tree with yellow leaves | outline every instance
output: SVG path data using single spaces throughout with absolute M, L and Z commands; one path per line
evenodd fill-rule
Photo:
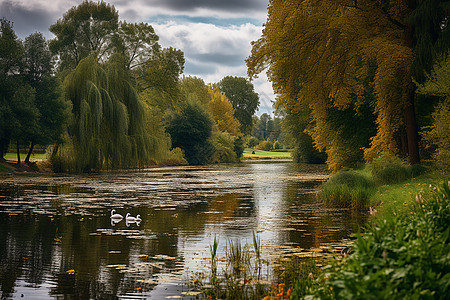
M 211 113 L 215 122 L 215 125 L 218 131 L 226 132 L 233 136 L 238 137 L 242 135 L 239 129 L 240 125 L 239 121 L 235 118 L 234 114 L 234 110 L 232 105 L 226 96 L 217 88 L 213 89 L 209 89 L 210 99 L 209 106 L 209 110 Z
M 371 139 L 370 147 L 364 150 L 365 159 L 370 160 L 379 153 L 386 150 L 397 153 L 401 150 L 402 137 L 406 132 L 409 158 L 411 163 L 419 162 L 416 121 L 414 108 L 415 90 L 412 77 L 419 78 L 423 72 L 429 69 L 436 54 L 445 50 L 448 44 L 441 42 L 448 39 L 448 29 L 445 21 L 448 14 L 448 1 L 403 0 L 399 1 L 379 0 L 306 0 L 302 1 L 290 0 L 271 0 L 268 9 L 268 18 L 261 38 L 254 42 L 251 56 L 247 59 L 248 75 L 252 78 L 268 67 L 268 77 L 272 82 L 274 91 L 280 95 L 277 105 L 283 107 L 289 112 L 295 113 L 310 108 L 313 126 L 310 132 L 317 148 L 322 150 L 339 149 L 339 139 L 333 139 L 337 129 L 329 120 L 328 116 L 330 109 L 347 110 L 354 98 L 355 115 L 359 113 L 359 107 L 364 103 L 367 87 L 364 83 L 372 64 L 376 64 L 376 71 L 370 86 L 373 87 L 376 98 L 375 108 L 377 132 Z M 339 156 L 346 155 L 337 151 L 327 151 L 329 162 L 340 161 Z M 336 170 L 342 166 L 333 163 L 329 166 Z M 428 51 L 422 50 L 428 47 Z

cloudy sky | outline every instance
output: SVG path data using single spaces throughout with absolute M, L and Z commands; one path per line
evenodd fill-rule
M 229 75 L 246 77 L 245 59 L 250 53 L 251 48 L 250 42 L 259 38 L 261 34 L 262 26 L 266 19 L 268 0 L 108 0 L 119 12 L 119 19 L 131 22 L 147 22 L 153 26 L 160 39 L 160 44 L 164 47 L 170 46 L 183 50 L 186 59 L 185 74 L 200 77 L 207 83 L 214 83 Z M 23 38 L 36 31 L 41 32 L 48 38 L 54 38 L 48 28 L 70 8 L 79 4 L 83 0 L 0 0 L 0 18 L 4 17 L 14 23 L 14 29 L 19 37 Z M 260 96 L 261 107 L 258 114 L 265 112 L 272 112 L 271 103 L 275 98 L 271 86 L 264 73 L 252 83 Z

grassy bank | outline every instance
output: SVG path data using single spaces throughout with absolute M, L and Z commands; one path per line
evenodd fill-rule
M 291 159 L 291 153 L 289 152 L 273 151 L 266 151 L 254 149 L 246 148 L 244 151 L 243 155 L 243 159 Z
M 279 284 L 290 287 L 288 299 L 445 299 L 450 292 L 450 248 L 449 244 L 450 204 L 450 191 L 447 180 L 439 173 L 429 171 L 422 175 L 414 176 L 416 172 L 404 166 L 393 171 L 392 164 L 388 163 L 387 177 L 393 178 L 390 184 L 381 183 L 371 166 L 355 171 L 345 171 L 332 176 L 329 182 L 334 194 L 338 194 L 337 206 L 345 206 L 355 208 L 353 196 L 360 195 L 362 190 L 367 191 L 366 197 L 357 208 L 366 207 L 371 212 L 370 224 L 363 234 L 356 234 L 356 239 L 349 253 L 327 262 L 325 267 L 315 268 L 315 272 L 298 272 L 287 277 L 295 278 L 294 283 L 283 282 Z M 311 270 L 311 261 L 303 261 L 295 270 Z M 283 299 L 270 295 L 267 299 Z M 326 183 L 322 195 L 326 192 Z M 346 201 L 351 204 L 342 205 Z
M 31 154 L 30 160 L 41 159 L 46 159 L 46 155 L 45 153 L 39 154 L 41 153 Z M 7 153 L 4 157 L 4 159 L 13 160 L 17 160 L 17 154 L 15 153 Z M 21 161 L 22 161 L 26 158 L 27 154 L 25 153 L 21 153 Z

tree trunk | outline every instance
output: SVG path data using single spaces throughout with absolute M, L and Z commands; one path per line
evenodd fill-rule
M 418 142 L 418 130 L 416 121 L 415 108 L 415 91 L 416 89 L 414 83 L 412 83 L 412 87 L 409 94 L 409 101 L 408 105 L 405 110 L 406 122 L 406 129 L 408 144 L 408 148 L 409 160 L 411 165 L 415 164 L 420 163 L 419 149 Z M 413 41 L 413 35 L 414 29 L 412 24 L 408 22 L 406 27 L 405 34 L 405 38 L 406 44 L 414 50 Z M 407 0 L 406 4 L 412 13 L 417 7 L 416 0 Z
M 35 145 L 34 141 L 32 141 L 30 147 L 30 148 L 27 155 L 25 159 L 25 163 L 30 163 L 30 157 L 32 153 L 33 149 Z
M 407 135 L 408 147 L 409 161 L 411 165 L 415 164 L 420 163 L 419 149 L 418 138 L 418 131 L 417 127 L 415 111 L 414 107 L 415 91 L 413 88 L 409 95 L 410 99 L 410 102 L 405 111 L 406 119 L 406 131 Z
M 16 149 L 17 153 L 17 163 L 19 166 L 21 162 L 20 159 L 20 150 L 19 143 L 19 139 L 17 139 Z

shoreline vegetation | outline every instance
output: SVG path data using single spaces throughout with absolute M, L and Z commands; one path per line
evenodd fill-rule
M 0 173 L 21 173 L 26 172 L 49 173 L 53 173 L 50 163 L 45 153 L 38 154 L 38 153 L 32 155 L 29 163 L 22 161 L 20 165 L 17 164 L 17 157 L 16 153 L 6 153 L 4 162 L 0 161 Z M 265 151 L 263 150 L 246 148 L 243 153 L 241 160 L 274 160 L 281 159 L 285 160 L 287 159 L 292 160 L 291 152 L 287 150 L 279 151 Z M 150 165 L 146 167 L 154 167 L 172 165 L 179 165 L 179 163 L 167 161 L 167 164 L 164 162 L 160 164 Z M 21 157 L 25 157 L 26 154 L 21 154 Z

